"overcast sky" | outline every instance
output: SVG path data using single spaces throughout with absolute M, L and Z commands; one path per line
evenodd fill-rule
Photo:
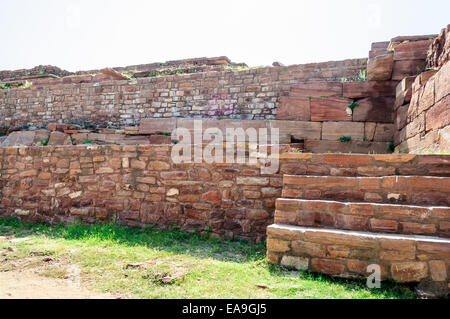
M 384 41 L 399 35 L 434 34 L 450 23 L 450 0 L 368 0 L 324 0 L 304 1 L 226 0 L 222 1 L 208 0 L 166 0 L 162 1 L 126 0 L 0 0 L 0 70 L 18 69 L 50 64 L 72 71 L 139 64 L 197 57 L 227 55 L 233 62 L 246 62 L 249 66 L 269 65 L 276 60 L 288 65 L 354 58 L 367 57 L 371 42 Z

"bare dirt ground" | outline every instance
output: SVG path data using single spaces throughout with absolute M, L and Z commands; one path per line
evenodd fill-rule
M 21 271 L 19 270 L 16 271 L 0 272 L 0 299 L 108 299 L 115 298 L 110 295 L 104 294 L 96 294 L 82 287 L 78 287 L 70 281 L 40 276 L 31 269 Z

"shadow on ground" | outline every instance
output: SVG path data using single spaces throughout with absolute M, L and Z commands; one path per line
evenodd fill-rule
M 0 219 L 0 236 L 13 236 L 17 238 L 32 236 L 45 236 L 52 239 L 62 239 L 72 241 L 83 241 L 91 245 L 110 243 L 132 247 L 138 246 L 172 253 L 188 255 L 199 258 L 209 258 L 226 262 L 239 263 L 254 262 L 267 269 L 271 276 L 280 278 L 284 277 L 297 278 L 313 283 L 317 282 L 338 285 L 350 290 L 357 289 L 367 289 L 365 280 L 335 278 L 327 275 L 296 271 L 290 271 L 277 265 L 266 264 L 265 258 L 266 250 L 265 243 L 255 244 L 245 241 L 223 241 L 206 236 L 183 233 L 176 230 L 170 231 L 165 231 L 150 227 L 144 229 L 125 227 L 111 224 L 83 225 L 78 224 L 64 225 L 60 224 L 52 226 L 41 224 L 25 224 L 16 219 Z M 412 285 L 400 285 L 391 281 L 385 281 L 379 291 L 391 298 L 413 298 Z

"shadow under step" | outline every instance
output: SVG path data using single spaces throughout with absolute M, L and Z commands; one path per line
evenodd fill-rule
M 439 283 L 449 287 L 450 253 L 450 239 L 432 237 L 405 235 L 377 234 L 364 232 L 322 229 L 276 224 L 267 227 L 267 255 L 268 261 L 298 270 L 308 270 L 329 275 L 348 278 L 367 278 L 373 271 L 374 267 L 380 270 L 381 279 L 390 278 L 398 282 L 420 282 L 425 280 Z

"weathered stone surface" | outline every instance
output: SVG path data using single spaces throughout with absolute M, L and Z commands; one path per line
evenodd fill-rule
M 371 44 L 371 49 L 374 50 L 385 50 L 385 52 L 388 48 L 390 43 L 390 41 L 384 41 L 380 42 L 375 42 Z
M 38 130 L 36 131 L 21 131 L 13 132 L 5 139 L 1 145 L 2 147 L 23 146 L 40 146 L 42 142 L 47 141 L 49 134 L 49 132 L 44 130 Z
M 450 62 L 447 62 L 439 71 L 435 76 L 435 99 L 436 101 L 440 101 L 442 99 L 446 96 L 450 94 Z
M 269 121 L 269 128 L 278 128 L 280 133 L 280 134 L 287 133 L 293 137 L 298 140 L 320 140 L 321 136 L 322 127 L 322 123 L 318 122 L 293 121 L 292 121 Z
M 48 145 L 72 145 L 72 143 L 70 135 L 60 132 L 56 132 L 51 132 L 50 137 L 48 143 Z
M 311 121 L 350 121 L 353 119 L 347 114 L 346 110 L 350 103 L 353 101 L 349 99 L 339 98 L 328 98 L 325 97 L 321 98 L 311 98 Z
M 267 247 L 268 251 L 275 252 L 286 252 L 290 250 L 290 242 L 288 241 L 270 238 L 267 241 Z
M 102 74 L 106 75 L 112 78 L 112 79 L 119 80 L 129 80 L 129 78 L 120 73 L 113 69 L 109 68 L 105 68 L 105 69 L 100 70 Z
M 398 85 L 396 91 L 396 98 L 394 106 L 394 108 L 396 111 L 399 107 L 408 103 L 411 101 L 413 91 L 412 89 L 412 85 L 416 77 L 412 76 L 414 77 L 407 77 L 402 80 Z
M 395 126 L 396 130 L 400 130 L 404 127 L 405 127 L 407 123 L 407 119 L 408 115 L 409 104 L 408 104 L 398 108 L 395 115 Z
M 363 140 L 364 134 L 364 123 L 351 122 L 347 123 L 343 122 L 323 122 L 322 136 L 322 140 L 339 141 L 340 138 L 344 136 L 351 136 L 353 140 Z
M 381 142 L 375 142 L 359 141 L 355 140 L 348 143 L 344 143 L 337 141 L 331 141 L 323 140 L 321 141 L 305 141 L 305 145 L 304 148 L 306 152 L 319 153 L 327 153 L 332 152 L 360 154 L 367 154 L 371 153 L 382 154 L 387 153 L 387 148 L 389 143 Z
M 297 83 L 291 87 L 291 91 L 290 95 L 294 97 L 304 97 L 308 98 L 313 97 L 338 97 L 342 95 L 342 82 L 308 81 L 310 82 L 303 82 Z
M 394 67 L 392 76 L 392 80 L 396 81 L 401 80 L 406 77 L 408 76 L 412 76 L 417 75 L 424 71 L 425 69 L 426 63 L 425 59 L 419 59 L 415 60 L 406 60 L 394 61 Z
M 389 124 L 377 123 L 374 134 L 373 141 L 378 142 L 390 142 L 394 140 L 394 126 L 393 124 Z
M 331 259 L 325 259 L 313 258 L 311 261 L 311 266 L 313 271 L 326 274 L 333 275 L 341 275 L 345 273 L 345 268 L 346 270 L 345 264 L 339 261 Z
M 393 263 L 391 266 L 391 272 L 393 279 L 399 282 L 418 282 L 427 277 L 428 275 L 428 267 L 426 263 L 422 262 L 406 262 L 402 263 Z
M 359 105 L 354 109 L 353 114 L 353 121 L 364 122 L 368 121 L 372 122 L 387 123 L 394 123 L 394 114 L 393 112 L 395 100 L 393 97 L 370 97 L 358 101 Z
M 149 142 L 151 144 L 172 144 L 172 140 L 170 136 L 160 135 L 152 135 L 151 137 L 150 135 Z
M 145 134 L 168 133 L 172 133 L 172 132 L 176 127 L 177 123 L 177 119 L 175 118 L 162 119 L 154 118 L 144 118 L 146 119 L 142 119 L 139 128 L 139 134 Z
M 429 266 L 432 280 L 435 281 L 446 281 L 447 279 L 447 269 L 445 262 L 440 260 L 431 260 L 433 261 L 429 261 Z
M 287 120 L 306 121 L 310 121 L 311 117 L 310 112 L 310 99 L 306 97 L 281 97 L 279 102 L 279 106 L 277 112 L 277 120 Z
M 399 82 L 395 81 L 368 81 L 364 82 L 343 82 L 343 95 L 348 98 L 354 98 L 377 97 L 396 97 L 396 88 Z
M 427 57 L 428 67 L 433 68 L 438 68 L 444 65 L 448 61 L 450 60 L 450 24 L 445 28 L 443 28 L 439 36 L 435 38 L 431 46 Z
M 425 60 L 427 57 L 427 53 L 430 46 L 433 40 L 427 39 L 426 40 L 414 41 L 406 41 L 394 46 L 394 61 L 409 60 Z
M 367 79 L 370 81 L 383 81 L 390 80 L 392 75 L 393 68 L 394 62 L 394 52 L 387 52 L 386 54 L 373 57 L 368 60 L 367 75 Z
M 285 267 L 290 268 L 292 268 L 298 270 L 307 270 L 309 266 L 309 259 L 307 258 L 288 256 L 283 256 L 280 264 Z
M 427 112 L 425 117 L 426 127 L 426 131 L 434 130 L 442 128 L 450 124 L 450 94 L 437 103 Z
M 411 123 L 407 124 L 405 128 L 406 132 L 406 138 L 408 139 L 417 135 L 423 132 L 425 132 L 425 115 L 426 114 L 422 113 L 414 119 Z
M 434 79 L 430 79 L 421 89 L 418 93 L 420 96 L 418 103 L 417 110 L 417 114 L 420 114 L 428 109 L 435 104 L 435 90 Z

